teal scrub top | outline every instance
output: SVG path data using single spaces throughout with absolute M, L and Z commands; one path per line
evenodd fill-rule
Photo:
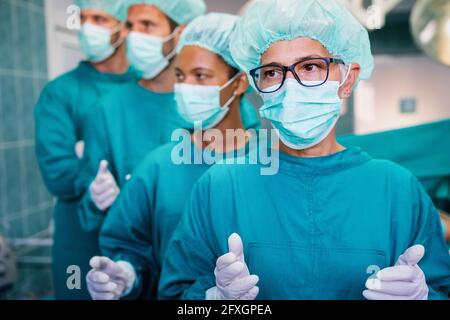
M 177 143 L 169 143 L 157 149 L 146 157 L 134 172 L 132 180 L 128 183 L 113 206 L 109 211 L 102 227 L 99 240 L 102 254 L 111 258 L 116 261 L 121 260 L 128 261 L 134 266 L 138 279 L 135 288 L 129 295 L 152 298 L 156 298 L 156 284 L 160 274 L 161 264 L 167 245 L 184 209 L 185 204 L 189 198 L 192 187 L 199 177 L 211 167 L 207 164 L 175 165 L 171 159 L 172 150 Z
M 41 94 L 34 111 L 36 127 L 36 157 L 46 186 L 50 193 L 57 198 L 54 214 L 54 221 L 55 225 L 53 251 L 53 262 L 55 295 L 57 299 L 69 299 L 90 298 L 84 287 L 80 290 L 68 290 L 66 285 L 67 277 L 66 269 L 70 265 L 79 265 L 85 275 L 88 270 L 88 255 L 98 254 L 98 233 L 88 233 L 82 230 L 77 215 L 77 207 L 80 196 L 75 187 L 75 181 L 78 176 L 81 162 L 75 154 L 75 144 L 81 140 L 85 140 L 87 127 L 86 120 L 88 114 L 94 109 L 96 101 L 108 93 L 136 79 L 130 72 L 122 75 L 99 73 L 89 62 L 81 62 L 77 68 L 48 83 Z
M 100 233 L 100 243 L 102 254 L 111 258 L 116 261 L 122 260 L 130 262 L 134 266 L 138 279 L 134 289 L 126 298 L 138 297 L 156 298 L 156 286 L 160 275 L 161 265 L 164 259 L 167 246 L 183 212 L 195 182 L 210 168 L 212 164 L 202 163 L 196 163 L 194 159 L 202 159 L 205 151 L 190 143 L 189 163 L 175 164 L 172 158 L 172 153 L 177 150 L 178 142 L 171 142 L 150 153 L 141 163 L 135 171 L 132 179 L 125 187 L 106 217 Z M 233 157 L 232 153 L 221 156 Z M 247 147 L 245 153 L 249 152 Z
M 450 213 L 450 140 L 443 137 L 450 137 L 450 119 L 415 126 L 363 135 L 350 135 L 339 137 L 339 141 L 346 146 L 359 146 L 374 157 L 390 160 L 404 167 L 412 172 L 419 180 L 432 199 L 436 207 L 446 212 Z M 450 249 L 450 243 L 448 245 Z
M 77 184 L 77 189 L 84 194 L 79 207 L 79 215 L 82 227 L 88 231 L 100 230 L 102 224 L 106 214 L 97 208 L 90 196 L 89 186 L 95 178 L 101 161 L 106 159 L 109 164 L 109 169 L 115 178 L 119 188 L 124 187 L 136 167 L 145 157 L 149 153 L 158 147 L 170 142 L 172 134 L 175 129 L 188 127 L 177 112 L 173 93 L 156 93 L 146 89 L 136 82 L 123 86 L 107 97 L 100 101 L 100 105 L 89 118 L 91 124 L 87 133 L 85 152 L 80 175 Z M 241 104 L 243 121 L 246 127 L 258 127 L 260 122 L 254 107 L 246 102 Z
M 245 259 L 251 273 L 259 276 L 260 299 L 362 299 L 366 281 L 375 271 L 394 265 L 399 256 L 413 244 L 425 245 L 426 254 L 419 264 L 426 276 L 430 291 L 430 299 L 447 298 L 450 286 L 450 257 L 444 243 L 438 215 L 430 199 L 416 179 L 408 171 L 389 161 L 375 160 L 358 148 L 350 148 L 333 155 L 315 158 L 300 158 L 280 153 L 279 173 L 272 176 L 261 176 L 259 165 L 243 165 L 215 166 L 205 173 L 194 186 L 191 199 L 168 247 L 159 286 L 159 296 L 163 299 L 204 299 L 206 290 L 215 286 L 214 269 L 217 258 L 228 252 L 227 238 L 236 231 L 243 239 Z

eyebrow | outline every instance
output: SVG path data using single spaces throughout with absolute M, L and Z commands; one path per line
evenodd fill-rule
M 197 67 L 199 68 L 196 68 L 192 70 L 191 71 L 191 72 L 202 71 L 214 72 L 214 70 L 212 69 L 201 67 Z
M 313 54 L 311 55 L 299 57 L 296 58 L 295 61 L 298 62 L 308 59 L 313 58 L 319 58 L 323 57 L 317 54 Z M 265 65 L 269 65 L 273 64 L 276 65 L 282 65 L 281 63 L 273 61 L 273 62 L 263 64 Z
M 212 72 L 213 74 L 214 70 L 202 67 L 198 67 L 198 68 L 193 69 L 188 72 L 194 72 L 203 71 Z M 177 67 L 176 66 L 175 71 L 179 72 L 184 73 L 184 72 L 181 68 Z
M 132 22 L 128 20 L 127 19 L 127 23 L 134 24 L 138 24 L 138 23 L 142 24 L 146 24 L 155 25 L 157 24 L 155 21 L 148 18 L 139 18 L 141 19 L 137 19 L 133 22 Z

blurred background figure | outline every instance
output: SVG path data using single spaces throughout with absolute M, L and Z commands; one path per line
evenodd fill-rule
M 450 48 L 450 2 L 446 0 L 383 0 L 383 6 L 375 5 L 378 1 L 355 1 L 341 0 L 368 30 L 375 58 L 375 71 L 370 81 L 362 82 L 344 107 L 337 134 L 351 140 L 351 143 L 363 144 L 366 150 L 398 161 L 419 177 L 437 206 L 443 211 L 450 212 L 450 163 L 445 153 L 449 142 L 448 136 L 450 121 L 450 92 L 447 87 L 450 82 L 449 52 Z M 55 203 L 54 197 L 47 190 L 40 174 L 35 152 L 36 140 L 33 110 L 46 83 L 77 67 L 85 57 L 79 42 L 80 13 L 71 0 L 45 0 L 23 1 L 0 0 L 0 33 L 2 40 L 0 47 L 0 165 L 0 232 L 11 249 L 18 269 L 17 278 L 13 286 L 0 287 L 0 298 L 35 299 L 54 298 L 58 283 L 52 285 L 51 264 L 52 233 L 54 229 L 53 214 Z M 206 0 L 208 11 L 236 13 L 242 10 L 247 0 Z M 75 149 L 80 151 L 82 144 L 76 144 L 81 137 L 81 129 L 70 139 L 60 141 L 71 155 L 67 158 L 77 163 Z M 383 150 L 381 139 L 397 139 L 391 150 Z M 433 152 L 423 155 L 419 146 L 425 143 L 434 146 Z M 4 278 L 0 264 L 0 285 Z M 61 137 L 72 130 L 68 126 Z M 60 275 L 64 277 L 63 287 L 69 274 Z M 115 4 L 115 0 L 106 2 Z
M 185 141 L 190 150 L 186 150 L 186 159 L 183 165 L 176 164 L 172 159 L 173 150 L 180 142 L 171 142 L 154 150 L 143 160 L 135 171 L 132 178 L 108 213 L 100 233 L 100 248 L 105 257 L 92 259 L 91 266 L 97 259 L 113 267 L 107 284 L 95 280 L 105 271 L 93 268 L 87 276 L 88 287 L 93 298 L 97 300 L 126 299 L 139 297 L 155 299 L 157 286 L 168 243 L 178 223 L 195 182 L 210 168 L 212 164 L 194 164 L 196 159 L 202 159 L 214 149 L 215 154 L 232 155 L 235 149 L 245 148 L 257 137 L 248 137 L 243 129 L 254 129 L 259 127 L 259 121 L 254 109 L 243 96 L 249 87 L 247 77 L 237 69 L 230 52 L 230 38 L 239 19 L 236 15 L 213 13 L 199 17 L 192 21 L 183 32 L 177 47 L 177 58 L 174 63 L 177 77 L 175 88 L 175 95 L 177 102 L 176 112 L 185 120 L 189 129 L 197 129 L 191 137 L 190 131 L 185 130 Z M 214 139 L 215 148 L 204 140 L 208 140 L 208 129 L 220 130 L 224 136 L 227 129 L 241 130 L 237 139 L 224 139 L 223 144 Z M 121 271 L 125 274 L 135 275 L 128 278 L 129 287 L 117 292 L 117 279 L 114 275 Z M 194 127 L 197 121 L 202 121 L 202 130 Z M 245 112 L 249 109 L 254 111 L 251 117 Z M 108 285 L 110 290 L 105 292 Z
M 85 135 L 87 128 L 87 117 L 91 112 L 100 97 L 134 79 L 133 75 L 127 72 L 129 68 L 125 52 L 125 40 L 127 32 L 124 22 L 128 10 L 124 1 L 92 0 L 77 0 L 76 4 L 80 9 L 80 24 L 79 41 L 81 50 L 86 59 L 71 71 L 48 83 L 42 92 L 35 109 L 36 133 L 36 156 L 46 186 L 50 193 L 57 198 L 53 219 L 54 225 L 52 256 L 52 269 L 55 299 L 89 299 L 84 283 L 76 279 L 87 270 L 89 257 L 99 252 L 97 235 L 82 230 L 77 214 L 77 209 L 80 195 L 76 192 L 75 181 L 79 174 L 80 160 L 83 156 Z M 69 279 L 70 274 L 75 277 Z
M 105 216 L 119 194 L 121 189 L 130 178 L 136 165 L 152 150 L 170 141 L 173 130 L 184 126 L 186 122 L 176 113 L 173 87 L 176 79 L 173 64 L 176 54 L 175 48 L 182 30 L 192 20 L 206 11 L 204 0 L 175 0 L 168 2 L 161 0 L 128 0 L 129 8 L 126 26 L 130 32 L 127 38 L 127 54 L 132 70 L 139 78 L 98 101 L 99 108 L 89 116 L 89 128 L 87 132 L 85 153 L 76 187 L 83 195 L 79 208 L 79 214 L 83 230 L 99 232 Z

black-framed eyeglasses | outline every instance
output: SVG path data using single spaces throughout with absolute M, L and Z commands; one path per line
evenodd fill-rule
M 330 64 L 332 63 L 345 64 L 343 60 L 336 58 L 321 57 L 319 58 L 312 57 L 303 59 L 290 66 L 284 66 L 279 64 L 273 63 L 250 70 L 250 74 L 258 91 L 262 93 L 272 93 L 278 91 L 283 85 L 287 76 L 287 72 L 291 72 L 300 85 L 307 87 L 315 87 L 323 85 L 328 79 L 330 71 Z

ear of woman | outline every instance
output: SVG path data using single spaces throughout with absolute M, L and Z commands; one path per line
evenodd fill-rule
M 240 96 L 244 94 L 247 90 L 249 86 L 249 83 L 247 75 L 244 73 L 240 73 L 240 76 L 236 79 L 235 86 L 235 91 L 236 95 Z
M 348 74 L 347 78 L 339 90 L 339 97 L 342 99 L 347 99 L 351 96 L 360 73 L 360 66 L 357 64 L 352 64 L 349 71 L 348 70 Z

